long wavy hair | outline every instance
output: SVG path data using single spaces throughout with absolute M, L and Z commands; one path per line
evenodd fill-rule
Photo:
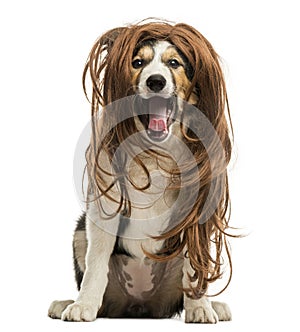
M 189 297 L 198 298 L 207 292 L 208 284 L 222 277 L 224 261 L 222 257 L 224 253 L 228 257 L 230 273 L 227 284 L 218 294 L 226 288 L 231 280 L 232 268 L 230 253 L 227 241 L 227 233 L 230 210 L 230 202 L 226 169 L 231 157 L 232 143 L 232 129 L 225 83 L 218 55 L 205 37 L 194 28 L 186 24 L 173 24 L 164 21 L 142 22 L 136 24 L 112 29 L 101 36 L 95 43 L 90 52 L 83 74 L 83 82 L 84 90 L 87 96 L 87 80 L 89 76 L 92 86 L 91 111 L 92 119 L 96 118 L 101 107 L 103 116 L 102 127 L 115 120 L 117 124 L 108 130 L 100 140 L 102 129 L 93 119 L 91 144 L 87 151 L 87 167 L 90 185 L 99 196 L 103 195 L 119 204 L 115 212 L 127 217 L 131 215 L 131 205 L 124 179 L 128 180 L 124 161 L 120 161 L 114 169 L 114 180 L 108 184 L 103 177 L 109 173 L 99 162 L 100 151 L 105 151 L 112 162 L 115 151 L 125 139 L 138 131 L 133 116 L 121 121 L 116 114 L 114 119 L 106 117 L 105 109 L 108 105 L 128 96 L 134 95 L 134 87 L 132 83 L 131 62 L 137 46 L 148 40 L 165 40 L 176 46 L 185 57 L 192 69 L 191 84 L 185 95 L 186 102 L 195 91 L 198 97 L 195 106 L 208 119 L 215 131 L 222 148 L 221 156 L 213 139 L 208 146 L 204 146 L 202 142 L 193 132 L 182 125 L 182 139 L 193 155 L 196 162 L 196 169 L 192 173 L 188 162 L 183 169 L 174 168 L 165 170 L 174 178 L 184 172 L 190 178 L 185 184 L 186 200 L 193 199 L 192 207 L 182 213 L 178 212 L 171 217 L 176 219 L 175 225 L 154 238 L 165 241 L 161 251 L 157 253 L 145 252 L 150 258 L 159 261 L 165 261 L 184 253 L 189 259 L 195 275 L 190 275 L 190 287 L 184 290 Z M 137 190 L 143 191 L 150 186 L 150 175 L 146 164 L 136 155 L 134 159 L 148 179 L 148 183 L 141 188 L 131 182 Z M 208 213 L 205 203 L 213 188 L 213 198 L 218 196 L 216 207 Z M 117 182 L 121 191 L 120 200 L 116 201 L 110 194 L 110 190 Z M 161 152 L 149 149 L 148 154 L 158 159 L 162 156 Z M 169 189 L 182 189 L 182 183 L 175 181 Z M 205 222 L 198 222 L 205 212 L 207 216 Z M 197 125 L 197 115 L 191 115 L 193 123 Z M 208 156 L 214 156 L 214 171 L 212 167 L 212 161 Z

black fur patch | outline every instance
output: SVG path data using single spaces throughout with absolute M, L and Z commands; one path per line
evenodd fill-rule
M 121 244 L 120 237 L 117 237 L 116 240 L 114 248 L 112 255 L 124 255 L 132 258 L 133 257 L 129 252 L 125 250 L 123 246 Z
M 77 221 L 77 225 L 75 229 L 75 231 L 85 231 L 86 229 L 86 213 L 84 212 Z
M 73 263 L 75 274 L 75 278 L 77 286 L 78 291 L 80 290 L 81 284 L 83 277 L 84 271 L 81 271 L 76 258 L 75 251 L 74 242 L 73 244 Z M 85 231 L 86 229 L 86 213 L 83 213 L 77 221 L 77 226 L 76 224 L 75 232 L 78 231 Z
M 144 41 L 143 41 L 139 43 L 138 44 L 135 49 L 133 55 L 133 57 L 135 57 L 141 48 L 146 46 L 150 46 L 152 49 L 156 42 L 157 41 L 153 39 L 149 39 Z
M 184 63 L 184 67 L 186 75 L 190 82 L 191 81 L 192 81 L 194 74 L 194 70 L 190 63 L 189 62 L 187 58 L 181 50 L 179 50 L 175 45 L 177 51 Z

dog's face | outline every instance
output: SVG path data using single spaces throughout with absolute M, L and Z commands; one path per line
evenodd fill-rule
M 143 43 L 137 47 L 132 60 L 132 85 L 134 88 L 134 92 L 140 96 L 140 106 L 145 114 L 141 114 L 136 118 L 136 123 L 139 130 L 146 130 L 147 136 L 153 141 L 161 142 L 169 138 L 171 133 L 178 135 L 180 129 L 179 126 L 174 124 L 174 120 L 175 112 L 181 112 L 181 101 L 186 99 L 186 93 L 190 87 L 192 76 L 192 71 L 191 67 L 182 53 L 173 45 L 166 41 L 157 41 L 151 40 Z M 197 101 L 196 93 L 192 93 L 188 101 L 192 103 Z

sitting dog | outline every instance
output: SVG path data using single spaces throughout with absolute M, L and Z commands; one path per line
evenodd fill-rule
M 87 96 L 87 78 L 92 85 L 91 114 L 92 136 L 86 153 L 88 181 L 86 211 L 78 221 L 73 240 L 74 265 L 79 293 L 77 300 L 54 301 L 49 308 L 49 317 L 70 321 L 92 321 L 99 317 L 127 317 L 168 318 L 185 311 L 185 322 L 215 323 L 221 320 L 232 320 L 229 308 L 225 303 L 210 301 L 208 297 L 208 286 L 222 276 L 223 253 L 228 257 L 230 272 L 229 283 L 231 276 L 231 261 L 227 241 L 229 195 L 226 169 L 231 155 L 231 125 L 225 84 L 218 56 L 209 42 L 194 28 L 186 24 L 172 24 L 160 21 L 144 22 L 110 30 L 96 41 L 91 51 L 83 74 L 84 90 Z

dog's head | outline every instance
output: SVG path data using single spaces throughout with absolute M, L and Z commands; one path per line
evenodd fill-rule
M 179 135 L 179 126 L 174 125 L 174 120 L 176 113 L 182 110 L 182 105 L 181 101 L 185 99 L 187 92 L 190 88 L 193 75 L 193 70 L 187 59 L 184 55 L 176 46 L 165 40 L 156 40 L 150 39 L 138 44 L 134 52 L 132 62 L 132 78 L 131 80 L 134 92 L 139 95 L 138 101 L 136 109 L 138 114 L 141 109 L 143 114 L 138 115 L 138 120 L 136 124 L 139 130 L 145 129 L 148 136 L 152 141 L 162 141 L 170 137 L 170 133 Z M 193 91 L 188 101 L 192 103 L 197 103 L 197 94 Z M 138 123 L 142 123 L 143 127 Z
M 190 112 L 183 112 L 183 101 L 193 105 L 204 114 L 216 129 L 220 131 L 227 131 L 227 122 L 224 115 L 227 101 L 226 90 L 222 72 L 217 54 L 206 38 L 195 29 L 185 24 L 172 25 L 165 22 L 155 22 L 134 25 L 112 29 L 99 38 L 92 49 L 84 73 L 84 81 L 88 71 L 92 79 L 93 89 L 93 100 L 92 115 L 101 106 L 105 106 L 115 101 L 131 95 L 138 95 L 138 101 L 132 119 L 128 119 L 126 129 L 131 128 L 132 133 L 144 130 L 152 141 L 159 142 L 166 140 L 172 134 L 190 137 L 191 133 L 174 121 L 183 117 L 188 118 L 192 121 L 197 121 L 197 115 Z M 223 144 L 228 146 L 228 140 Z

